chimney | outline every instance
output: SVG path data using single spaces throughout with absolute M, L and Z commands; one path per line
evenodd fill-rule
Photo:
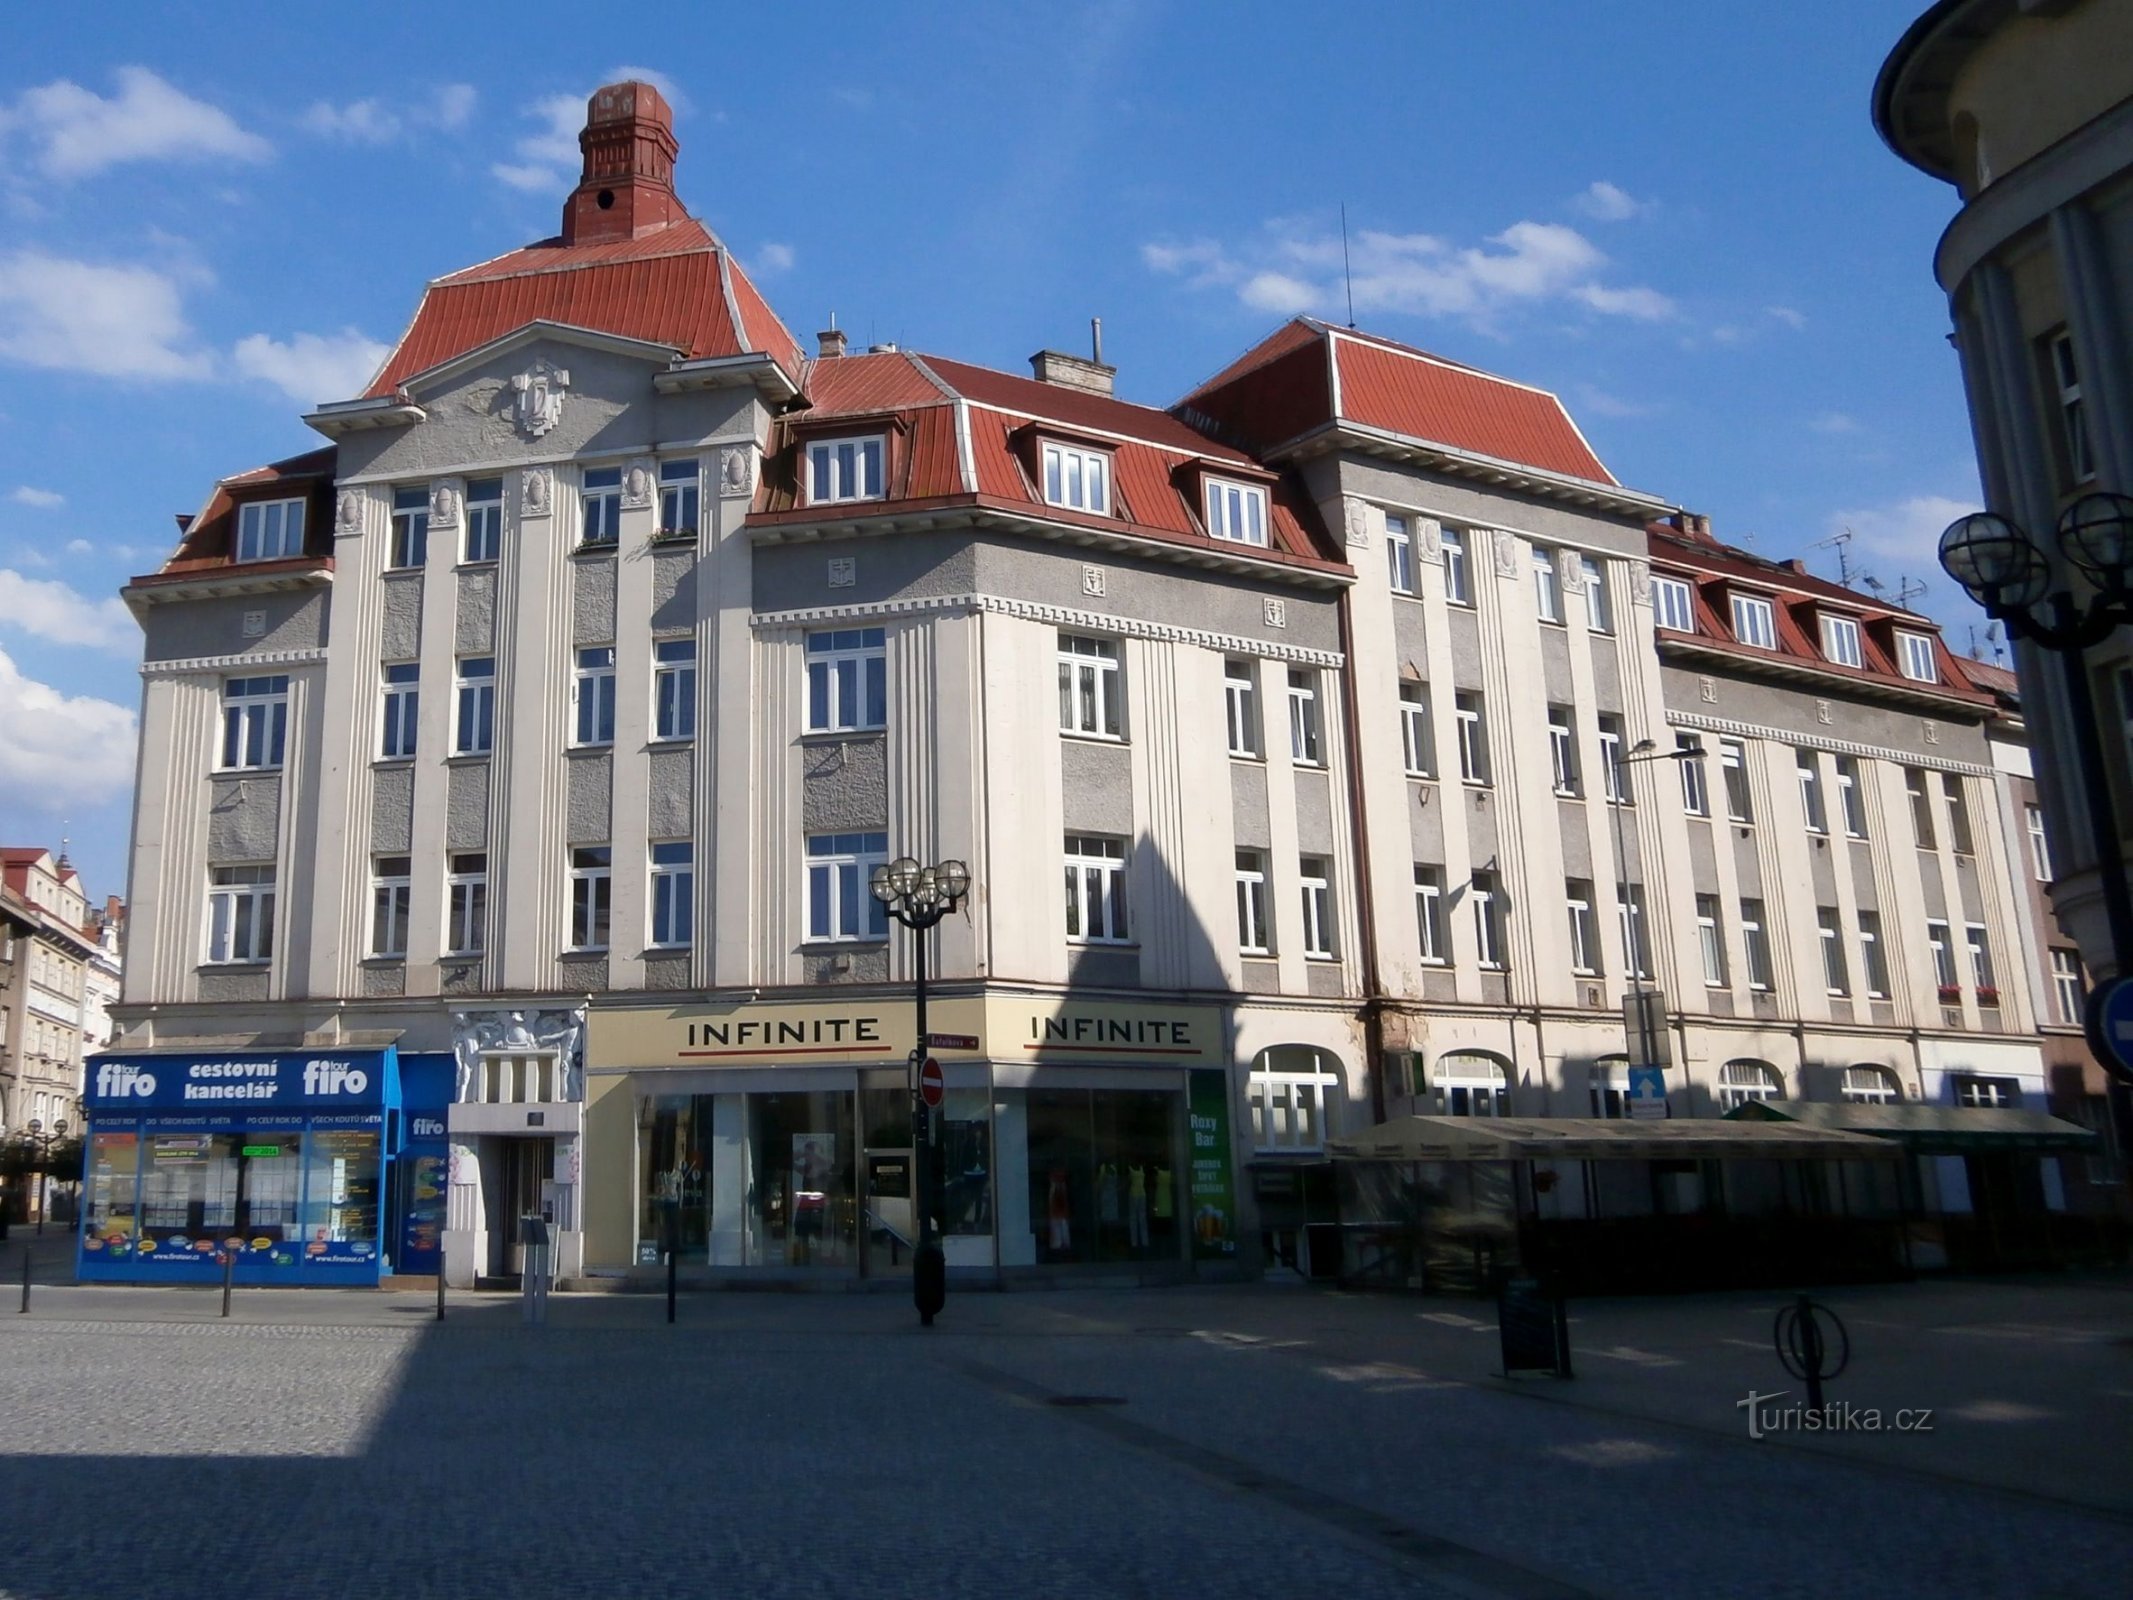
M 818 333 L 818 354 L 821 359 L 830 359 L 845 356 L 847 349 L 847 338 L 844 331 L 833 326 Z
M 1078 357 L 1047 349 L 1039 351 L 1030 358 L 1033 374 L 1038 381 L 1108 396 L 1112 394 L 1116 368 L 1091 359 Z
M 589 98 L 587 123 L 579 138 L 583 159 L 582 176 L 565 205 L 561 234 L 565 244 L 608 243 L 633 240 L 688 216 L 673 190 L 673 164 L 679 148 L 672 130 L 672 110 L 657 89 L 646 83 L 631 81 L 602 87 Z

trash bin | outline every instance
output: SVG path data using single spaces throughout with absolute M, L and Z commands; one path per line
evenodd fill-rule
M 1338 1278 L 1341 1272 L 1341 1229 L 1338 1223 L 1312 1223 L 1304 1227 L 1308 1275 L 1313 1280 Z

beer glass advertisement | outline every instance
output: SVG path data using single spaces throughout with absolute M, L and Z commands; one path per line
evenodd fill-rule
M 1188 1106 L 1191 1213 L 1194 1258 L 1201 1260 L 1233 1259 L 1236 1253 L 1236 1215 L 1227 1076 L 1225 1071 L 1192 1070 Z

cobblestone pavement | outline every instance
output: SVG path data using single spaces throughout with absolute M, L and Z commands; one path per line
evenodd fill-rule
M 1729 1393 L 1775 1371 L 1745 1330 L 1768 1328 L 1768 1296 L 1579 1305 L 1580 1378 L 1510 1386 L 1495 1377 L 1487 1306 L 1256 1287 L 958 1296 L 930 1332 L 891 1295 L 695 1295 L 670 1329 L 656 1297 L 556 1297 L 547 1326 L 522 1327 L 514 1301 L 457 1299 L 439 1325 L 425 1296 L 252 1291 L 223 1322 L 213 1293 L 41 1288 L 28 1317 L 0 1303 L 0 1596 L 483 1596 L 1217 1596 L 2124 1595 L 2133 1512 L 2118 1481 L 2133 1450 L 2133 1293 L 2105 1288 L 1915 1286 L 1837 1296 L 1858 1341 L 1907 1374 L 1889 1392 L 1951 1412 L 1945 1431 L 1904 1440 L 1750 1441 Z M 2024 1471 L 2055 1439 L 2113 1468 L 2106 1488 Z

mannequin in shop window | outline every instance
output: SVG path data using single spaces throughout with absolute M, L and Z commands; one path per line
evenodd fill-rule
M 1071 1206 L 1066 1168 L 1054 1167 L 1049 1171 L 1047 1205 L 1049 1249 L 1055 1255 L 1063 1255 L 1071 1251 Z
M 1126 1215 L 1129 1234 L 1129 1247 L 1136 1252 L 1144 1252 L 1149 1246 L 1147 1176 L 1147 1168 L 1135 1164 L 1127 1169 Z

